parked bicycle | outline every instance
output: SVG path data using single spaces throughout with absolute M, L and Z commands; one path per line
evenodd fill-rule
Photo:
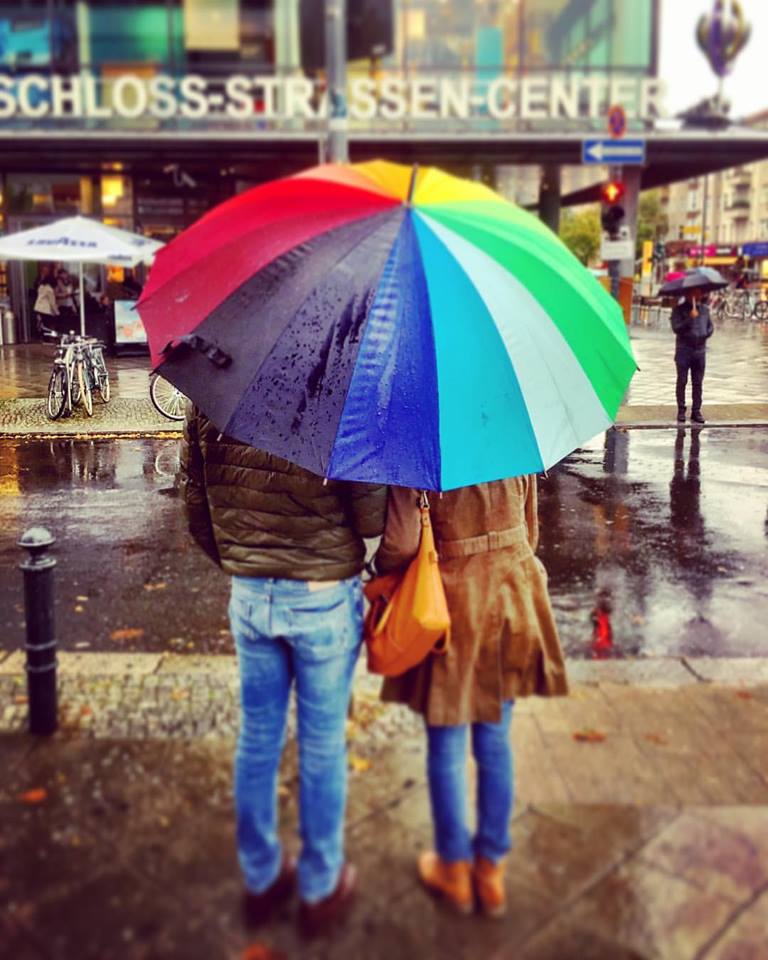
M 713 319 L 720 320 L 727 319 L 745 321 L 751 319 L 759 321 L 768 321 L 768 301 L 762 298 L 759 290 L 724 289 L 712 295 L 710 299 L 710 307 Z
M 108 403 L 111 395 L 109 377 L 104 356 L 104 343 L 94 338 L 85 338 L 71 332 L 60 337 L 49 382 L 47 400 L 47 414 L 52 420 L 71 415 L 75 407 L 81 403 L 90 417 L 93 413 L 93 397 L 96 392 L 103 403 Z M 54 331 L 44 330 L 46 336 L 58 336 Z
M 161 415 L 173 421 L 182 421 L 185 416 L 185 408 L 187 401 L 187 397 L 171 383 L 158 374 L 154 373 L 150 375 L 150 396 L 152 404 Z

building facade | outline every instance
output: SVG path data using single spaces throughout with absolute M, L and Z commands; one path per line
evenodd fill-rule
M 260 182 L 294 171 L 322 158 L 328 111 L 324 71 L 324 0 L 13 0 L 0 5 L 0 230 L 17 231 L 66 215 L 81 214 L 167 241 L 219 201 Z M 429 0 L 348 0 L 348 120 L 354 160 L 357 134 L 380 139 L 380 152 L 396 160 L 410 137 L 409 160 L 429 144 L 431 160 L 497 184 L 511 196 L 527 201 L 537 182 L 539 156 L 525 155 L 525 173 L 516 173 L 499 158 L 472 156 L 464 146 L 469 135 L 479 142 L 519 131 L 552 134 L 603 129 L 607 104 L 623 96 L 631 126 L 641 127 L 659 111 L 656 72 L 658 0 Z M 38 264 L 0 264 L 0 303 L 12 303 L 20 339 L 32 336 L 30 294 Z
M 679 255 L 686 253 L 693 259 L 715 266 L 741 268 L 745 265 L 752 268 L 754 275 L 768 282 L 768 159 L 757 162 L 737 165 L 710 175 L 690 178 L 662 188 L 661 195 L 662 207 L 668 219 L 667 241 L 675 245 Z M 747 126 L 757 130 L 768 130 L 768 112 L 747 119 Z

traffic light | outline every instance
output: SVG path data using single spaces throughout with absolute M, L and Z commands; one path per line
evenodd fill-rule
M 602 209 L 601 216 L 601 221 L 603 228 L 608 234 L 611 239 L 618 239 L 620 235 L 620 228 L 626 212 L 619 202 L 623 198 L 625 190 L 624 183 L 618 180 L 611 180 L 602 185 L 601 190 Z

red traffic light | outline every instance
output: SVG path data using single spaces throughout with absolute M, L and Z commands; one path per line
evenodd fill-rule
M 625 187 L 623 181 L 611 180 L 602 185 L 601 190 L 601 197 L 603 202 L 609 204 L 614 204 L 621 200 L 625 192 Z

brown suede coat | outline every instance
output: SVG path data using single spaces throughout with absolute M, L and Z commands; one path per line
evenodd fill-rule
M 568 692 L 563 658 L 549 597 L 545 568 L 534 555 L 538 540 L 536 477 L 521 477 L 430 495 L 431 515 L 452 624 L 451 646 L 444 656 L 433 655 L 401 677 L 384 680 L 382 699 L 402 703 L 423 714 L 430 725 L 446 725 L 499 721 L 502 701 L 532 694 L 563 695 Z M 390 488 L 386 531 L 377 558 L 377 567 L 384 572 L 404 565 L 417 551 L 420 530 L 417 492 L 401 488 Z

